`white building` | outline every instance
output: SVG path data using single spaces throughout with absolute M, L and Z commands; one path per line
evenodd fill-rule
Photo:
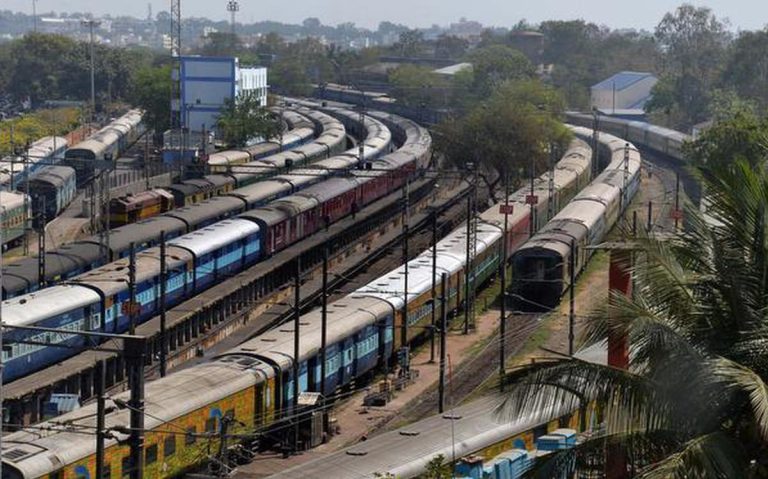
M 268 87 L 267 76 L 267 68 L 263 67 L 238 67 L 236 70 L 236 95 L 240 95 L 246 93 L 250 93 L 256 95 L 261 106 L 267 106 L 267 100 Z
M 173 106 L 174 110 L 179 110 L 182 127 L 187 127 L 193 132 L 200 132 L 204 130 L 215 130 L 216 121 L 222 108 L 233 98 L 237 97 L 244 92 L 254 92 L 261 106 L 266 106 L 268 86 L 266 68 L 241 68 L 237 58 L 226 57 L 181 56 L 180 61 L 180 81 L 181 103 Z
M 649 73 L 625 71 L 616 74 L 609 78 L 591 87 L 591 106 L 608 114 L 619 110 L 624 111 L 643 110 L 645 103 L 650 99 L 652 87 L 659 81 L 656 77 Z

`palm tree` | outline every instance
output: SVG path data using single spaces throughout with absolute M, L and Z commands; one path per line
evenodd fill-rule
M 739 162 L 723 168 L 697 170 L 710 204 L 706 217 L 689 206 L 686 216 L 688 229 L 663 242 L 650 238 L 640 238 L 634 267 L 635 291 L 633 299 L 614 294 L 609 304 L 589 316 L 582 339 L 583 348 L 604 343 L 609 334 L 626 335 L 631 345 L 629 371 L 575 359 L 549 359 L 518 368 L 505 378 L 511 386 L 499 410 L 503 415 L 536 414 L 549 419 L 591 404 L 602 411 L 606 429 L 573 449 L 549 457 L 530 472 L 536 477 L 557 477 L 555 470 L 575 467 L 580 473 L 602 473 L 609 455 L 620 449 L 630 465 L 626 475 L 645 478 L 734 478 L 768 476 L 768 358 L 768 175 L 764 166 L 753 170 L 747 163 Z

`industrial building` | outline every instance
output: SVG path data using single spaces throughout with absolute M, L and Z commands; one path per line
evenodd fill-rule
M 643 113 L 645 103 L 650 99 L 653 86 L 658 82 L 657 78 L 650 73 L 640 72 L 622 71 L 596 84 L 591 87 L 591 106 L 596 109 L 606 114 L 612 115 L 621 111 L 626 114 L 635 111 L 639 114 Z

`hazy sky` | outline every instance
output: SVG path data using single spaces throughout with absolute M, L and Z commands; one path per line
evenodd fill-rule
M 306 17 L 315 16 L 328 25 L 350 21 L 362 26 L 375 27 L 379 21 L 386 20 L 414 26 L 428 26 L 434 23 L 445 25 L 462 17 L 479 21 L 486 25 L 509 26 L 524 18 L 533 23 L 548 19 L 583 19 L 616 28 L 625 27 L 652 29 L 666 12 L 673 10 L 683 2 L 671 0 L 643 0 L 639 1 L 619 0 L 379 0 L 375 1 L 357 0 L 239 0 L 240 6 L 239 21 L 248 22 L 268 19 L 296 24 Z M 169 9 L 169 0 L 37 0 L 38 12 L 52 11 L 93 11 L 97 16 L 105 13 L 146 16 L 148 2 L 152 4 L 154 12 Z M 760 0 L 710 0 L 688 2 L 711 7 L 719 18 L 728 17 L 734 29 L 762 29 L 768 21 L 768 2 Z M 203 16 L 216 19 L 229 18 L 226 9 L 227 0 L 182 0 L 182 16 Z M 32 0 L 0 0 L 0 8 L 31 12 Z

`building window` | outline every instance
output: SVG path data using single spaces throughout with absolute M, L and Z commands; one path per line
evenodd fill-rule
M 191 445 L 195 443 L 196 441 L 196 426 L 192 426 L 187 429 L 185 437 L 185 444 L 187 445 Z
M 167 458 L 173 456 L 175 453 L 176 443 L 176 439 L 175 435 L 171 435 L 166 437 L 164 443 L 164 457 Z
M 145 451 L 145 461 L 146 465 L 154 464 L 157 460 L 158 454 L 158 444 L 154 444 L 147 447 Z

